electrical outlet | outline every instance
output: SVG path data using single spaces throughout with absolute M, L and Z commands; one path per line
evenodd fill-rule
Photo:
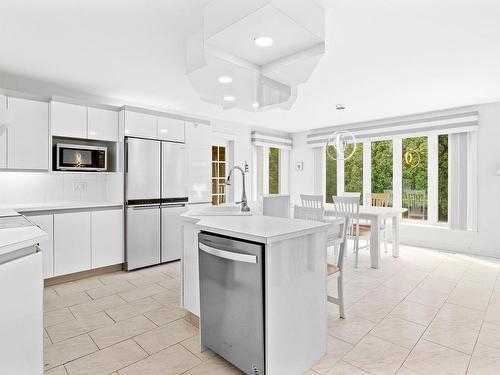
M 73 190 L 76 192 L 82 192 L 86 190 L 87 186 L 87 184 L 82 182 L 78 182 L 80 183 L 73 183 Z

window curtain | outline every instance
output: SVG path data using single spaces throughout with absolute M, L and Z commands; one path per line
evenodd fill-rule
M 475 190 L 477 178 L 476 167 L 476 134 L 472 132 L 470 133 L 449 134 L 449 200 L 448 204 L 450 229 L 459 230 L 477 230 Z

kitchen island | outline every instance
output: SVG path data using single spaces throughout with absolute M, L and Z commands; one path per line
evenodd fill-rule
M 2 318 L 0 322 L 0 374 L 16 374 L 41 375 L 43 371 L 43 293 L 42 254 L 38 249 L 37 243 L 46 239 L 48 235 L 38 227 L 16 212 L 11 210 L 0 210 L 0 295 Z
M 183 215 L 182 301 L 184 308 L 194 315 L 200 317 L 200 273 L 198 239 L 199 234 L 251 245 L 259 245 L 262 249 L 262 257 L 256 257 L 254 263 L 261 263 L 262 275 L 263 349 L 265 370 L 259 369 L 251 371 L 247 368 L 242 368 L 246 373 L 271 374 L 276 375 L 285 374 L 289 375 L 302 374 L 325 354 L 327 338 L 326 305 L 326 240 L 328 224 L 319 222 L 256 215 L 248 216 L 198 216 L 196 211 L 191 210 Z M 231 261 L 227 258 L 222 261 L 228 264 L 224 277 L 218 277 L 219 281 L 227 282 L 233 288 L 247 282 L 232 273 L 237 273 L 238 268 L 229 264 Z M 219 298 L 222 303 L 232 307 L 228 299 L 230 295 L 235 295 L 234 290 L 228 290 L 227 295 Z M 241 332 L 249 332 L 243 319 Z M 253 299 L 255 296 L 245 290 L 246 296 Z M 222 284 L 214 279 L 209 281 L 210 284 Z M 221 321 L 221 331 L 228 331 Z M 232 342 L 226 342 L 226 346 L 231 346 Z M 233 311 L 237 315 L 243 311 Z M 204 331 L 202 326 L 202 345 Z M 249 318 L 248 325 L 252 324 Z M 235 335 L 231 333 L 233 340 Z

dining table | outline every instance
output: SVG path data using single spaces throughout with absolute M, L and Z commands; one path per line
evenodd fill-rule
M 371 267 L 377 269 L 380 267 L 381 259 L 381 255 L 380 234 L 382 221 L 390 219 L 392 223 L 392 257 L 399 257 L 399 236 L 400 222 L 402 214 L 408 210 L 405 208 L 369 206 L 359 206 L 359 214 L 347 215 L 352 218 L 357 216 L 360 220 L 369 221 L 371 226 L 370 249 L 370 259 Z M 334 211 L 325 206 L 325 217 L 332 217 L 336 216 Z

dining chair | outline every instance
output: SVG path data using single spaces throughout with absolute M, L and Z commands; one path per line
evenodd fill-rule
M 327 278 L 332 277 L 337 278 L 338 297 L 331 296 L 327 294 L 327 301 L 335 304 L 339 306 L 339 314 L 341 318 L 345 318 L 344 309 L 343 286 L 343 268 L 346 231 L 346 218 L 342 217 L 343 221 L 339 223 L 338 220 L 332 221 L 332 224 L 327 233 L 327 248 L 333 246 L 339 251 L 335 251 L 336 264 L 327 262 L 326 272 Z M 330 221 L 330 219 L 324 217 L 324 213 L 322 207 L 303 207 L 295 205 L 294 208 L 294 218 L 297 219 L 317 221 Z
M 346 226 L 347 218 L 343 216 L 343 220 L 341 223 L 335 222 L 329 232 L 329 241 L 333 243 L 338 244 L 339 248 L 338 255 L 336 251 L 336 263 L 331 263 L 327 262 L 327 279 L 334 277 L 337 279 L 337 297 L 332 296 L 327 293 L 327 301 L 339 306 L 339 316 L 343 319 L 345 318 L 343 285 L 343 269 L 346 238 Z
M 319 207 L 323 208 L 324 204 L 323 203 L 324 199 L 323 195 L 312 195 L 300 194 L 302 205 L 304 207 L 319 208 Z
M 372 206 L 377 207 L 389 207 L 390 201 L 390 193 L 386 192 L 382 193 L 372 193 L 371 196 Z M 382 224 L 381 222 L 380 230 L 382 234 L 384 245 L 385 253 L 387 253 L 387 228 L 386 219 L 383 219 Z
M 355 267 L 358 268 L 359 249 L 370 248 L 371 227 L 360 224 L 359 213 L 359 208 L 360 204 L 359 200 L 359 196 L 333 196 L 333 210 L 329 210 L 329 215 L 341 217 L 346 217 L 346 239 L 350 239 L 354 241 L 355 263 Z M 362 247 L 359 246 L 359 240 L 367 240 L 367 245 Z

